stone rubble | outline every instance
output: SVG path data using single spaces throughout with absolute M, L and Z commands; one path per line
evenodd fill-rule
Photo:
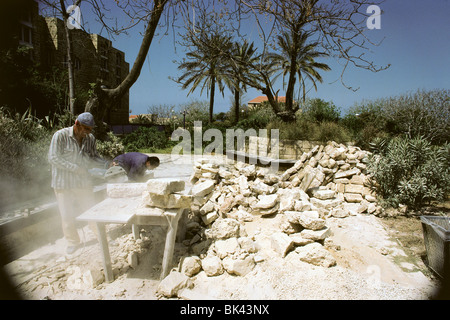
M 183 244 L 189 248 L 189 253 L 180 260 L 178 268 L 173 270 L 160 284 L 159 294 L 168 297 L 176 296 L 191 284 L 189 278 L 194 277 L 203 270 L 208 277 L 219 276 L 225 272 L 238 276 L 244 276 L 253 270 L 255 265 L 271 258 L 259 251 L 262 247 L 255 238 L 247 235 L 245 223 L 282 214 L 283 220 L 278 231 L 271 233 L 268 245 L 273 252 L 284 258 L 293 250 L 301 261 L 326 268 L 337 265 L 331 251 L 337 249 L 328 237 L 333 233 L 326 221 L 328 217 L 341 218 L 362 213 L 379 214 L 380 210 L 376 203 L 376 197 L 367 186 L 368 178 L 365 165 L 369 153 L 357 147 L 329 142 L 326 146 L 318 145 L 302 155 L 292 167 L 282 172 L 273 172 L 268 168 L 263 168 L 241 162 L 219 163 L 203 158 L 196 161 L 190 181 L 192 185 L 191 190 L 185 190 L 186 186 L 184 180 L 172 179 L 150 179 L 144 186 L 142 197 L 143 206 L 149 208 L 159 208 L 167 210 L 178 208 L 190 208 L 186 223 L 186 237 Z M 135 196 L 142 185 L 134 187 L 123 183 L 123 193 Z M 134 268 L 138 262 L 138 257 L 130 254 L 124 257 L 128 266 Z M 113 196 L 122 194 L 120 183 L 109 188 L 108 193 Z
M 248 237 L 244 226 L 246 222 L 277 215 L 284 215 L 286 222 L 280 226 L 280 230 L 270 235 L 270 248 L 282 257 L 294 250 L 301 261 L 328 268 L 337 264 L 330 250 L 338 250 L 329 237 L 332 233 L 326 222 L 328 217 L 342 218 L 363 213 L 379 214 L 381 209 L 376 205 L 376 197 L 367 186 L 368 178 L 366 170 L 366 164 L 369 153 L 357 147 L 329 142 L 326 146 L 318 145 L 302 155 L 298 161 L 290 168 L 281 173 L 272 173 L 269 168 L 259 168 L 254 165 L 239 162 L 219 164 L 206 159 L 199 159 L 194 165 L 194 171 L 190 181 L 193 186 L 190 194 L 191 200 L 187 237 L 183 244 L 191 246 L 192 256 L 181 261 L 179 268 L 184 275 L 191 277 L 203 270 L 209 278 L 226 273 L 241 276 L 251 272 L 256 264 L 265 260 L 264 255 L 260 255 L 255 238 Z M 194 259 L 196 263 L 192 263 L 190 259 Z

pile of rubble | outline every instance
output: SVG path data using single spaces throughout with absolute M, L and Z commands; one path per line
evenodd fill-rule
M 190 246 L 193 255 L 182 260 L 177 271 L 173 271 L 161 283 L 159 292 L 166 296 L 173 296 L 182 288 L 189 285 L 189 278 L 203 270 L 207 276 L 216 276 L 225 272 L 243 277 L 267 257 L 260 253 L 264 246 L 254 237 L 248 237 L 244 225 L 252 220 L 281 214 L 283 219 L 278 232 L 273 232 L 270 236 L 270 248 L 284 258 L 290 251 L 295 250 L 301 261 L 329 268 L 337 263 L 329 249 L 337 249 L 328 238 L 331 232 L 326 222 L 327 217 L 343 218 L 360 213 L 379 213 L 375 195 L 367 188 L 366 161 L 369 154 L 359 148 L 331 142 L 325 146 L 316 146 L 309 153 L 304 153 L 294 166 L 282 173 L 271 172 L 270 168 L 259 168 L 254 165 L 237 162 L 230 164 L 219 164 L 203 158 L 196 162 L 191 180 L 191 204 L 185 244 Z

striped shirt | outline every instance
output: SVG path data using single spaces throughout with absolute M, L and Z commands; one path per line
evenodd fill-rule
M 69 189 L 90 187 L 93 184 L 87 170 L 94 167 L 105 166 L 106 161 L 99 156 L 96 150 L 96 142 L 95 138 L 91 133 L 83 139 L 81 149 L 74 135 L 73 127 L 69 127 L 58 130 L 53 136 L 49 149 L 48 160 L 52 167 L 52 175 L 51 186 L 55 189 Z M 77 172 L 79 168 L 86 168 L 85 173 Z

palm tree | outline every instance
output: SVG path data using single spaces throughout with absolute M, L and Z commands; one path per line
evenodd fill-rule
M 293 104 L 294 90 L 297 75 L 303 93 L 302 96 L 304 102 L 306 95 L 306 91 L 305 80 L 310 80 L 317 91 L 316 81 L 322 82 L 323 80 L 318 70 L 328 71 L 332 69 L 326 64 L 317 62 L 315 59 L 320 57 L 327 56 L 327 54 L 316 50 L 319 42 L 307 43 L 309 34 L 301 30 L 291 29 L 291 32 L 285 32 L 277 37 L 277 43 L 280 49 L 281 53 L 272 53 L 268 55 L 268 60 L 271 68 L 281 72 L 276 76 L 283 75 L 283 83 L 285 84 L 285 78 L 288 74 L 288 81 L 286 93 L 286 113 L 295 113 Z
M 177 79 L 177 82 L 182 84 L 182 89 L 192 88 L 188 91 L 188 95 L 197 89 L 201 83 L 201 94 L 206 87 L 209 92 L 210 98 L 209 123 L 212 122 L 213 116 L 215 87 L 217 83 L 219 90 L 223 95 L 224 89 L 224 84 L 227 80 L 224 69 L 226 65 L 224 57 L 230 50 L 232 43 L 230 37 L 222 35 L 219 31 L 212 33 L 201 33 L 198 38 L 191 37 L 191 39 L 194 50 L 186 54 L 188 60 L 180 64 L 178 70 L 185 70 L 185 73 Z
M 239 115 L 240 97 L 241 93 L 246 91 L 247 87 L 245 83 L 256 79 L 256 75 L 251 72 L 250 67 L 258 62 L 259 56 L 255 55 L 256 51 L 253 43 L 250 44 L 245 40 L 243 44 L 235 42 L 232 49 L 231 58 L 229 62 L 229 73 L 228 78 L 231 85 L 230 88 L 234 93 L 235 115 L 235 122 L 239 122 Z M 246 81 L 241 80 L 245 77 L 249 78 L 253 78 Z

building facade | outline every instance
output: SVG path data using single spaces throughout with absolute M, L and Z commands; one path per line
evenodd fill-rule
M 125 53 L 113 47 L 111 41 L 97 34 L 89 34 L 80 29 L 71 29 L 72 58 L 74 70 L 74 78 L 75 90 L 82 102 L 78 101 L 76 113 L 83 112 L 84 103 L 87 98 L 91 85 L 99 81 L 108 88 L 116 88 L 129 73 L 129 64 L 125 60 Z M 67 70 L 67 46 L 64 22 L 56 17 L 43 17 L 39 15 L 39 6 L 37 1 L 31 0 L 25 1 L 24 9 L 19 21 L 17 31 L 20 45 L 30 48 L 30 59 L 39 63 L 43 70 L 50 70 L 55 67 L 63 71 Z M 112 106 L 104 120 L 109 124 L 128 124 L 129 108 L 129 93 L 127 92 L 116 106 Z

